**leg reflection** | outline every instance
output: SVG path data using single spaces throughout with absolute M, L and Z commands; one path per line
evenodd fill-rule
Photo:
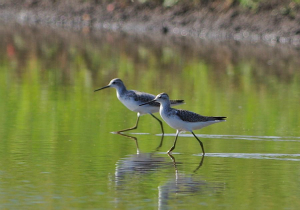
M 137 151 L 139 154 L 140 150 L 139 149 L 137 137 L 128 135 L 123 133 L 122 133 L 117 132 L 113 134 L 116 134 L 132 139 L 136 142 Z M 160 142 L 158 146 L 155 150 L 156 151 L 160 151 L 158 150 L 162 147 L 163 143 L 164 135 L 162 135 L 161 138 Z
M 171 158 L 176 172 L 179 171 L 177 169 L 175 157 L 169 153 L 167 153 L 170 158 Z M 201 158 L 200 162 L 197 167 L 193 172 L 194 173 L 196 173 L 203 164 L 204 160 L 204 155 L 202 155 Z
M 129 138 L 134 140 L 136 143 L 137 150 L 137 154 L 141 153 L 140 152 L 137 138 L 133 136 L 132 136 L 122 133 L 117 132 L 116 134 Z
M 196 173 L 199 168 L 203 165 L 204 159 L 204 155 L 202 155 L 201 158 L 201 160 L 198 166 L 193 172 Z

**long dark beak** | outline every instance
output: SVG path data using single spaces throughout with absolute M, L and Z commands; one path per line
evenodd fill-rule
M 101 88 L 94 90 L 94 92 L 107 88 L 111 87 L 108 85 L 109 86 L 105 86 Z
M 156 101 L 155 99 L 152 100 L 147 102 L 139 105 L 140 106 L 142 106 L 150 103 Z

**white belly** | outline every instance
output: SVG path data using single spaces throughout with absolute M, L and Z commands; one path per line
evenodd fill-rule
M 139 106 L 143 102 L 132 100 L 134 99 L 127 100 L 118 97 L 118 98 L 129 110 L 140 113 L 141 115 L 145 114 L 154 113 L 159 111 L 159 107 L 157 107 L 149 105 Z
M 178 116 L 174 115 L 169 116 L 166 114 L 162 112 L 161 111 L 161 116 L 168 125 L 173 128 L 180 131 L 190 131 L 197 130 L 215 123 L 221 122 L 224 120 L 215 121 L 197 122 L 192 122 L 182 121 Z

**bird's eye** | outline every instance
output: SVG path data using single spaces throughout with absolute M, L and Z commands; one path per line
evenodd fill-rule
M 114 84 L 115 84 L 115 82 L 111 83 Z

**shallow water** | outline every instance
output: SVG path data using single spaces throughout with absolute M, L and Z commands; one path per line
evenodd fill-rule
M 208 43 L 199 41 L 191 44 L 185 40 L 169 40 L 165 37 L 158 40 L 128 36 L 121 34 L 83 31 L 79 32 L 38 28 L 17 27 L 0 27 L 0 109 L 0 209 L 222 209 L 299 209 L 300 176 L 300 131 L 299 92 L 300 88 L 299 51 L 281 46 L 274 47 L 236 43 Z M 138 129 L 120 136 L 111 132 L 133 126 L 136 120 L 136 114 L 128 110 L 117 100 L 114 89 L 107 89 L 93 93 L 94 89 L 107 85 L 110 80 L 116 77 L 122 78 L 127 87 L 156 94 L 165 91 L 174 99 L 184 99 L 187 103 L 178 107 L 206 115 L 227 116 L 227 121 L 210 126 L 195 132 L 203 143 L 207 153 L 203 160 L 199 144 L 189 132 L 180 135 L 172 158 L 165 153 L 172 146 L 176 131 L 164 124 L 166 135 L 162 136 L 159 124 L 150 116 L 141 116 Z

